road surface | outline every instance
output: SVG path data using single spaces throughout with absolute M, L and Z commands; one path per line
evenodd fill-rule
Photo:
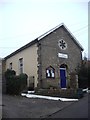
M 88 99 L 90 96 L 90 94 L 86 95 L 85 96 L 85 97 L 79 100 L 79 101 L 72 104 L 63 109 L 62 110 L 55 113 L 47 117 L 50 118 L 88 118 L 88 113 L 89 109 L 88 109 L 90 105 L 90 99 Z
M 88 97 L 87 95 L 78 101 L 76 102 L 65 102 L 57 101 L 42 99 L 27 98 L 19 96 L 15 96 L 3 95 L 3 108 L 2 110 L 3 118 L 39 118 L 43 119 L 48 118 L 87 118 L 88 116 Z

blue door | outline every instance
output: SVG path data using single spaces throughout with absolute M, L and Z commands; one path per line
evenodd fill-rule
M 66 68 L 60 68 L 60 82 L 61 88 L 66 88 Z

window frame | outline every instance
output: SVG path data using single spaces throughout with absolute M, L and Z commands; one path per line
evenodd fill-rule
M 58 45 L 61 50 L 66 50 L 67 48 L 67 44 L 65 40 L 64 39 L 60 39 L 58 42 Z
M 10 62 L 9 65 L 9 69 L 12 70 L 12 62 Z
M 46 78 L 49 78 L 49 79 L 55 79 L 55 69 L 52 66 L 50 66 L 46 68 Z M 50 76 L 48 76 L 48 72 Z M 52 75 L 54 75 L 53 77 Z M 52 71 L 54 71 L 52 72 Z M 53 73 L 53 74 L 52 74 Z
M 20 58 L 19 61 L 19 73 L 22 74 L 23 72 L 23 58 Z

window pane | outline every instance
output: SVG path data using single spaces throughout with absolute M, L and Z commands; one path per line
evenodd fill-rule
M 54 78 L 55 76 L 55 69 L 54 68 L 50 66 L 50 68 L 49 66 L 46 70 L 46 77 L 49 78 Z
M 12 63 L 9 64 L 9 69 L 13 70 L 12 69 Z
M 19 64 L 20 74 L 23 73 L 23 58 L 19 59 Z
M 54 77 L 54 73 L 52 73 L 52 77 Z
M 48 77 L 50 77 L 50 73 L 48 73 Z

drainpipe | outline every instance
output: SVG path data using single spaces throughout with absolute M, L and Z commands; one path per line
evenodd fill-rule
M 41 52 L 41 44 L 42 43 L 38 42 L 38 54 L 37 52 L 38 56 L 38 66 L 37 64 L 38 70 L 38 87 L 41 88 L 42 88 L 42 65 Z

